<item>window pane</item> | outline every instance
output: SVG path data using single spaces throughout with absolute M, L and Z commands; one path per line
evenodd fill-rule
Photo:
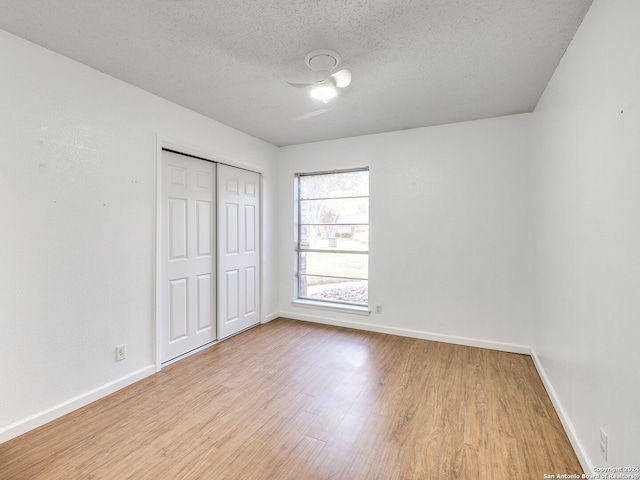
M 361 225 L 328 225 L 326 226 L 302 226 L 300 229 L 300 250 L 311 249 L 329 249 L 360 251 L 368 251 L 368 237 L 369 227 Z
M 321 252 L 301 252 L 299 255 L 299 273 L 319 276 L 340 277 L 345 277 L 349 279 L 368 279 L 368 254 L 323 253 Z
M 368 169 L 359 170 L 297 175 L 297 213 L 298 297 L 328 302 L 367 305 L 368 301 L 369 177 Z
M 328 173 L 324 173 L 312 175 L 301 175 L 299 178 L 299 193 L 300 199 L 321 198 L 351 197 L 358 196 L 369 196 L 369 191 L 368 170 L 359 171 Z
M 305 276 L 300 277 L 300 297 L 318 300 L 340 302 L 361 305 L 368 305 L 368 280 L 351 281 L 335 278 Z
M 344 198 L 340 199 L 304 200 L 300 202 L 300 224 L 367 224 L 369 220 L 368 198 Z

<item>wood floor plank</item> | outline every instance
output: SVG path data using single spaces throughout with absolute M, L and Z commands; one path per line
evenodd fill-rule
M 544 473 L 583 473 L 530 357 L 501 352 L 281 319 L 276 320 L 241 334 L 163 369 L 157 374 L 0 446 L 0 478 L 16 480 L 63 479 L 274 479 L 347 480 L 359 479 L 402 480 L 455 479 L 504 480 L 543 478 Z

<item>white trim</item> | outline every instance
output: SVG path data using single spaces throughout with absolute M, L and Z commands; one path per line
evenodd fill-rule
M 586 453 L 579 436 L 569 416 L 563 407 L 549 378 L 541 362 L 533 347 L 530 354 L 540 377 L 567 435 L 579 461 L 584 471 L 589 474 L 595 475 L 594 467 Z
M 25 433 L 48 423 L 73 411 L 88 405 L 119 390 L 139 381 L 155 373 L 155 369 L 154 365 L 150 365 L 126 376 L 79 395 L 38 413 L 20 420 L 14 423 L 0 429 L 0 444 L 17 437 Z
M 488 349 L 520 354 L 530 355 L 531 351 L 530 347 L 522 345 L 475 339 L 465 337 L 453 336 L 403 328 L 391 327 L 368 323 L 364 323 L 341 320 L 337 320 L 332 318 L 301 314 L 294 312 L 281 312 L 280 316 L 286 318 L 343 327 L 401 336 L 428 340 Z
M 327 302 L 304 299 L 296 299 L 291 302 L 292 306 L 299 307 L 323 310 L 346 313 L 368 316 L 371 313 L 368 307 L 345 304 Z
M 161 342 L 161 324 L 160 314 L 162 307 L 160 303 L 161 296 L 161 285 L 160 280 L 162 260 L 161 255 L 161 245 L 162 205 L 162 151 L 164 143 L 160 135 L 156 135 L 156 160 L 155 165 L 156 179 L 155 230 L 155 243 L 154 247 L 155 253 L 155 259 L 153 281 L 155 296 L 153 304 L 154 308 L 153 314 L 155 319 L 153 332 L 155 349 L 154 353 L 154 357 L 156 372 L 160 371 L 162 367 L 161 354 L 162 349 Z
M 273 313 L 266 315 L 265 316 L 262 321 L 261 323 L 264 324 L 269 322 L 281 316 L 279 312 L 273 312 Z

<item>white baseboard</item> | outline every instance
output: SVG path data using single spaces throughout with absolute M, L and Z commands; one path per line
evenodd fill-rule
M 531 350 L 528 346 L 498 342 L 446 335 L 416 330 L 385 326 L 369 323 L 354 322 L 341 320 L 313 315 L 302 314 L 294 312 L 280 312 L 279 316 L 292 319 L 311 322 L 357 329 L 408 337 L 482 348 L 520 354 L 531 354 Z
M 112 393 L 155 373 L 156 371 L 155 365 L 150 365 L 141 369 L 126 376 L 63 402 L 48 409 L 14 423 L 0 429 L 0 444 L 17 437 L 27 432 L 63 416 L 75 410 L 85 406 Z
M 281 316 L 279 312 L 275 312 L 267 315 L 265 315 L 264 320 L 262 323 L 267 323 Z
M 564 409 L 549 378 L 546 373 L 539 358 L 533 349 L 531 349 L 531 356 L 535 366 L 555 409 L 579 461 L 585 473 L 591 475 L 595 475 L 592 462 L 586 454 L 579 437 L 568 415 Z

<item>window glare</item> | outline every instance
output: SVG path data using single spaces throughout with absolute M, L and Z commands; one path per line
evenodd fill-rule
M 303 175 L 299 177 L 300 199 L 334 198 L 347 197 L 369 196 L 368 170 L 358 170 L 360 171 L 341 172 L 321 174 Z

